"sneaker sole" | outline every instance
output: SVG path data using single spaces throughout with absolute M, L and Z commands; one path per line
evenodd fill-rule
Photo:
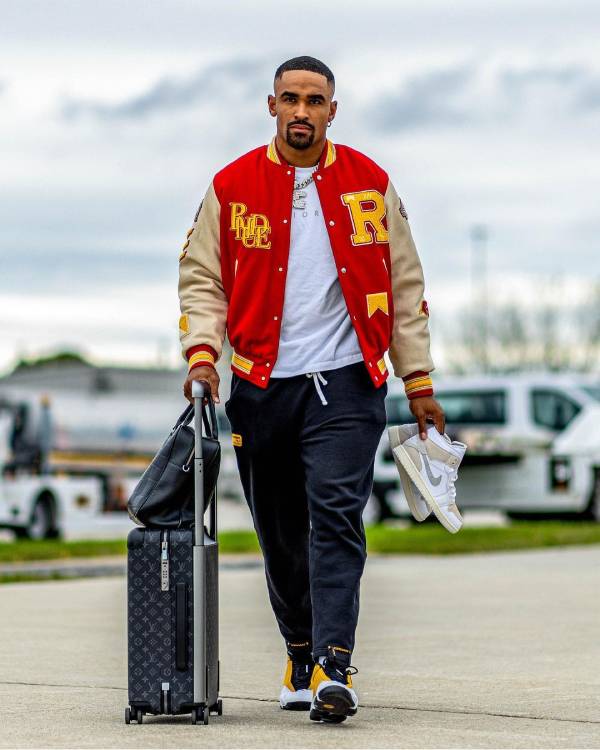
M 279 702 L 281 709 L 295 711 L 306 711 L 310 710 L 313 696 L 312 691 L 307 688 L 294 691 L 289 690 L 285 685 L 281 691 Z
M 322 721 L 326 723 L 341 723 L 349 716 L 355 715 L 357 711 L 349 694 L 343 687 L 330 686 L 322 689 L 314 699 L 312 703 L 310 714 L 310 719 L 316 721 Z
M 432 512 L 430 507 L 426 514 L 421 513 L 419 509 L 413 503 L 410 498 L 412 494 L 411 488 L 407 484 L 406 470 L 394 452 L 396 447 L 401 446 L 401 442 L 399 441 L 397 431 L 391 426 L 388 430 L 388 438 L 401 483 L 406 501 L 413 516 L 418 522 L 422 522 L 426 520 Z
M 451 533 L 456 533 L 460 530 L 461 526 L 455 527 L 447 518 L 438 504 L 403 446 L 400 444 L 393 449 L 393 455 L 398 458 L 406 472 L 430 505 L 439 522 Z
M 310 701 L 297 701 L 293 702 L 290 702 L 284 705 L 280 703 L 280 707 L 284 710 L 299 711 L 309 711 L 312 705 Z

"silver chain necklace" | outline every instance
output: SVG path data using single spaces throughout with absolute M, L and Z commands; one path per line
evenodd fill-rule
M 303 190 L 314 180 L 314 173 L 318 168 L 318 164 L 309 176 L 302 181 L 294 184 L 293 193 L 293 200 L 292 204 L 294 209 L 298 209 L 303 211 L 303 216 L 307 217 L 306 204 L 307 193 Z

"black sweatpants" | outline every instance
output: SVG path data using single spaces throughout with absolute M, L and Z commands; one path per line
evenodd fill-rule
M 366 547 L 362 513 L 372 490 L 375 452 L 386 424 L 384 401 L 387 391 L 387 382 L 376 390 L 362 361 L 338 369 L 321 371 L 327 383 L 320 386 L 328 405 L 322 403 L 312 377 L 301 375 L 285 378 L 272 378 L 265 390 L 234 374 L 225 409 L 231 424 L 240 476 L 264 558 L 269 597 L 282 635 L 286 641 L 293 643 L 308 641 L 312 644 L 314 657 L 326 655 L 328 645 L 337 646 L 352 652 L 359 609 L 359 585 L 366 558 Z

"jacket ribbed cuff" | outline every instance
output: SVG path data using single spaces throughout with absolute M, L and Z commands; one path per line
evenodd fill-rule
M 188 361 L 188 372 L 196 367 L 203 366 L 210 366 L 215 367 L 217 357 L 216 352 L 213 348 L 208 345 L 198 345 L 192 347 L 186 351 L 186 357 Z
M 406 396 L 410 399 L 427 396 L 433 396 L 433 385 L 432 380 L 428 372 L 422 371 L 416 371 L 402 378 L 404 382 Z

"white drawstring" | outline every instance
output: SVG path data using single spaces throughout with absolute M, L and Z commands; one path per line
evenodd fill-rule
M 319 380 L 325 385 L 327 385 L 327 381 L 326 381 L 320 372 L 316 372 L 312 373 L 308 372 L 310 373 L 306 373 L 306 377 L 312 377 L 318 394 L 323 405 L 327 405 L 327 402 L 325 398 L 320 385 Z

